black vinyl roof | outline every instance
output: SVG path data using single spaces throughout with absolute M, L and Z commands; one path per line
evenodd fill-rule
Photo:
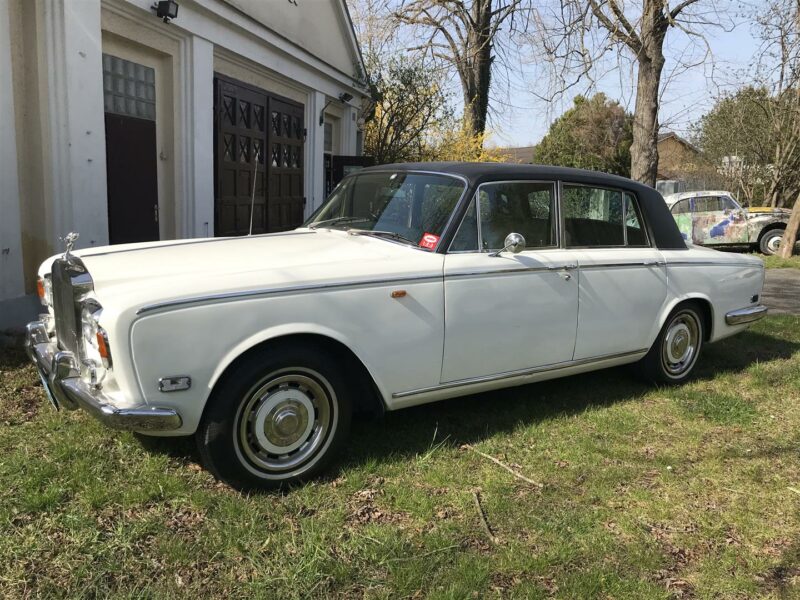
M 647 223 L 652 233 L 657 247 L 661 249 L 686 249 L 685 242 L 661 194 L 653 188 L 627 178 L 595 171 L 545 165 L 500 163 L 460 162 L 419 162 L 388 164 L 365 168 L 356 173 L 367 173 L 373 171 L 423 171 L 455 175 L 465 178 L 472 189 L 485 182 L 509 180 L 548 180 L 623 189 L 630 192 L 636 196 Z

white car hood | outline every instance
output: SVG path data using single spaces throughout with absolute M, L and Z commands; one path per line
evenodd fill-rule
M 442 256 L 418 248 L 368 236 L 355 236 L 339 230 L 314 230 L 302 229 L 286 233 L 234 238 L 216 238 L 97 248 L 75 252 L 83 261 L 93 280 L 96 294 L 103 305 L 115 304 L 116 311 L 159 302 L 231 292 L 337 282 L 354 282 L 408 276 L 442 276 Z

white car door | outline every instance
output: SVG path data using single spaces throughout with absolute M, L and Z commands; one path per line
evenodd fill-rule
M 565 246 L 573 252 L 580 266 L 578 330 L 574 359 L 579 360 L 636 352 L 650 348 L 659 328 L 658 318 L 667 297 L 666 267 L 660 251 L 652 246 L 634 195 L 616 190 L 563 183 L 561 201 Z
M 443 383 L 501 374 L 571 361 L 573 357 L 578 309 L 577 265 L 571 251 L 558 248 L 557 231 L 556 184 L 552 182 L 490 182 L 480 187 L 446 255 L 444 269 L 445 303 L 445 340 L 442 373 Z M 517 254 L 502 252 L 498 257 L 491 254 L 502 248 L 505 237 L 512 232 L 524 235 L 527 249 Z

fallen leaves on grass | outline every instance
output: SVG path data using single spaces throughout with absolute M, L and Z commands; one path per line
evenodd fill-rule
M 382 495 L 382 491 L 372 488 L 367 488 L 356 492 L 351 496 L 350 501 L 351 511 L 347 519 L 350 524 L 361 525 L 376 523 L 379 524 L 397 524 L 402 523 L 408 520 L 408 515 L 402 512 L 388 510 L 377 506 L 375 502 L 378 497 Z

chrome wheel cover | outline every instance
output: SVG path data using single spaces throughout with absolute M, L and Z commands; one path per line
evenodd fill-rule
M 697 316 L 693 312 L 686 311 L 676 314 L 669 324 L 663 339 L 661 355 L 662 364 L 668 376 L 678 378 L 690 370 L 697 358 L 701 342 L 700 337 L 701 328 Z
M 774 236 L 769 239 L 766 244 L 768 252 L 771 254 L 776 254 L 779 250 L 782 239 L 782 235 L 778 236 Z
M 330 383 L 316 371 L 299 367 L 283 369 L 270 374 L 252 387 L 238 409 L 234 425 L 234 437 L 237 454 L 249 470 L 262 477 L 294 475 L 314 461 L 329 444 L 338 419 L 336 396 Z

